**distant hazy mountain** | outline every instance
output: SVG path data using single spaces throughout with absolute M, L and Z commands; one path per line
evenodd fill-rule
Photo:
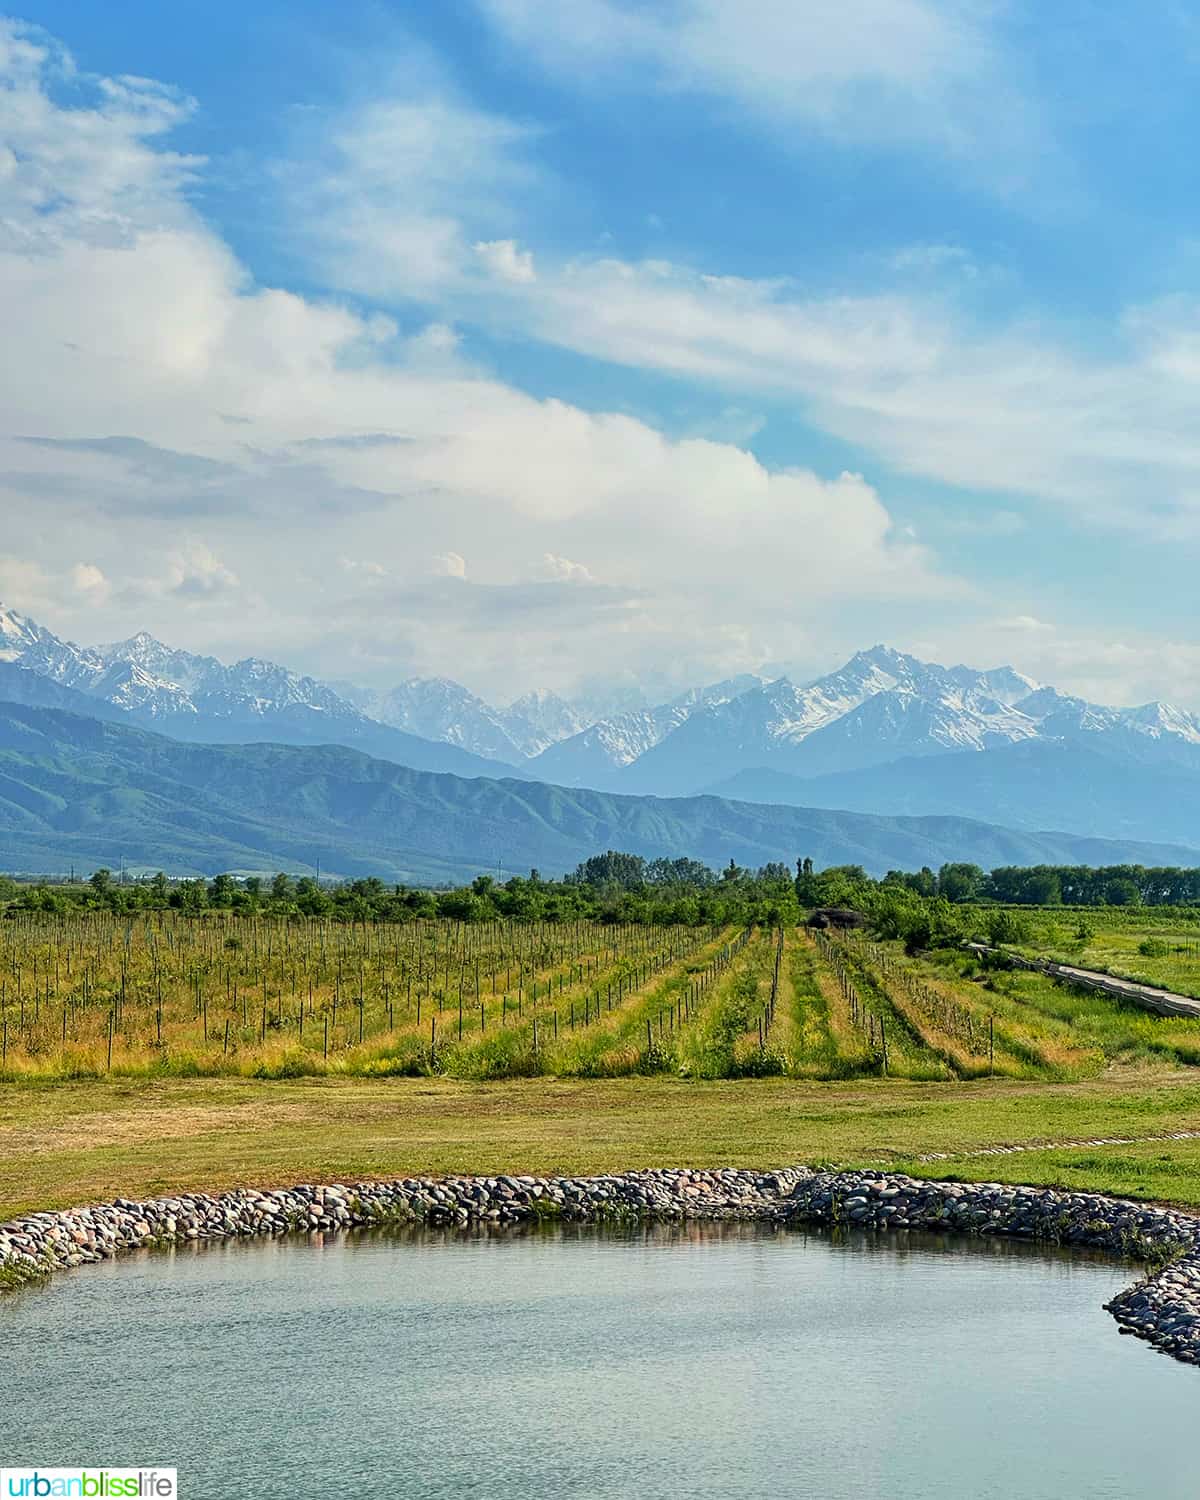
M 156 728 L 177 738 L 216 743 L 271 741 L 287 744 L 343 744 L 409 766 L 469 775 L 506 773 L 509 768 L 451 745 L 423 739 L 379 723 L 323 683 L 253 657 L 227 667 L 212 657 L 174 650 L 144 633 L 106 647 L 83 647 L 63 640 L 18 612 L 0 606 L 0 663 L 26 670 L 57 686 L 74 691 L 108 710 L 118 710 L 136 724 Z
M 532 758 L 549 747 L 579 732 L 591 721 L 585 707 L 568 702 L 549 690 L 535 689 L 519 698 L 502 711 L 502 720 L 524 755 Z
M 487 703 L 457 683 L 445 678 L 414 678 L 401 683 L 390 691 L 367 700 L 363 705 L 373 717 L 384 723 L 428 739 L 456 745 L 498 760 L 515 763 L 524 758 L 524 753 L 496 711 Z
M 129 722 L 129 715 L 124 711 L 20 666 L 13 662 L 0 659 L 0 702 L 56 709 L 113 722 Z
M 731 859 L 750 866 L 808 855 L 819 866 L 854 861 L 875 872 L 962 859 L 988 866 L 1011 863 L 1199 863 L 1200 852 L 1185 847 L 1012 831 L 964 818 L 898 818 L 731 802 L 712 797 L 665 800 L 566 790 L 529 781 L 474 779 L 415 771 L 336 746 L 200 745 L 54 709 L 0 703 L 0 867 L 33 873 L 129 864 L 176 873 L 321 868 L 326 874 L 376 874 L 391 881 L 461 879 L 486 870 L 564 872 L 595 851 L 616 847 L 652 857 L 688 855 L 719 866 Z
M 506 708 L 496 708 L 451 679 L 439 678 L 411 678 L 383 695 L 356 695 L 355 701 L 382 722 L 432 740 L 454 744 L 478 754 L 513 763 L 535 755 L 557 741 L 575 733 L 583 726 L 580 714 L 572 705 L 547 690 L 532 691 Z

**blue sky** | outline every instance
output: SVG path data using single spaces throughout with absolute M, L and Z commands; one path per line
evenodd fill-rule
M 1120 703 L 1160 696 L 1200 707 L 1194 575 L 1200 555 L 1200 322 L 1196 166 L 1200 16 L 1191 7 L 919 0 L 444 0 L 437 4 L 31 4 L 0 33 L 0 291 L 13 341 L 0 424 L 0 498 L 10 518 L 0 556 L 0 596 L 80 640 L 147 629 L 192 648 L 269 655 L 323 674 L 380 684 L 440 672 L 502 699 L 532 687 L 641 682 L 650 694 L 752 668 L 811 675 L 880 638 L 938 659 L 1012 664 L 1063 687 Z

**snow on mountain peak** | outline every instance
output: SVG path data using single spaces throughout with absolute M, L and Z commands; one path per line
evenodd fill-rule
M 1176 745 L 1200 746 L 1200 716 L 1158 701 L 1123 710 L 1099 706 L 1043 686 L 1008 665 L 980 671 L 961 665 L 945 668 L 880 643 L 856 653 L 836 670 L 805 684 L 747 673 L 682 693 L 664 704 L 604 714 L 539 687 L 501 708 L 493 706 L 449 677 L 409 678 L 385 694 L 345 691 L 256 656 L 232 664 L 170 647 L 145 630 L 110 645 L 92 648 L 65 641 L 13 608 L 0 605 L 0 659 L 167 727 L 197 720 L 313 722 L 316 715 L 364 727 L 372 720 L 509 764 L 536 759 L 536 770 L 551 780 L 594 784 L 644 758 L 670 790 L 688 789 L 686 767 L 775 766 L 806 774 L 895 757 L 990 747 L 1035 738 L 1063 741 L 1079 735 L 1134 734 Z
M 1119 712 L 1121 720 L 1136 730 L 1156 738 L 1165 734 L 1178 736 L 1192 744 L 1200 744 L 1200 718 L 1169 704 L 1157 701 Z
M 0 660 L 16 660 L 29 645 L 35 641 L 36 637 L 30 628 L 30 624 L 22 614 L 0 605 Z

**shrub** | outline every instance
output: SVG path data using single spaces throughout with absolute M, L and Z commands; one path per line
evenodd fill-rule
M 988 913 L 987 924 L 987 935 L 992 944 L 1024 944 L 1030 942 L 1032 933 L 1031 924 L 1027 918 L 1013 911 L 1001 908 Z

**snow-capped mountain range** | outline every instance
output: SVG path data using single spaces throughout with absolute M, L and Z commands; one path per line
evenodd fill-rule
M 16 611 L 0 606 L 0 696 L 33 702 L 111 717 L 114 713 L 177 738 L 208 741 L 277 740 L 292 744 L 339 743 L 415 767 L 673 797 L 710 791 L 768 801 L 753 788 L 770 785 L 769 800 L 796 800 L 779 792 L 795 778 L 800 790 L 887 766 L 962 752 L 988 753 L 1016 746 L 1085 744 L 1130 759 L 1200 771 L 1200 717 L 1164 703 L 1112 709 L 1060 693 L 1006 666 L 986 671 L 931 664 L 882 645 L 860 652 L 836 671 L 808 683 L 746 675 L 689 691 L 665 703 L 600 717 L 547 691 L 535 692 L 497 708 L 449 678 L 412 678 L 383 693 L 334 686 L 253 657 L 227 666 L 213 657 L 173 649 L 143 632 L 115 644 L 90 647 L 67 642 Z
M 1038 725 L 1018 707 L 1039 685 L 1008 668 L 978 673 L 962 667 L 943 669 L 882 646 L 859 653 L 837 671 L 801 687 L 784 678 L 762 683 L 726 702 L 700 705 L 677 729 L 639 759 L 625 779 L 631 790 L 658 792 L 678 784 L 695 791 L 750 765 L 809 775 L 870 764 L 908 754 L 981 749 L 1038 735 Z
M 680 728 L 699 710 L 719 709 L 765 683 L 765 679 L 747 673 L 706 687 L 693 689 L 657 707 L 624 711 L 599 720 L 569 737 L 564 737 L 538 755 L 530 767 L 541 779 L 575 785 L 607 785 L 616 773 L 630 767 Z
M 325 683 L 264 660 L 249 657 L 232 665 L 169 647 L 144 632 L 112 645 L 89 647 L 65 641 L 19 612 L 0 605 L 0 698 L 109 718 L 116 713 L 136 724 L 180 739 L 213 743 L 274 742 L 292 745 L 339 744 L 420 770 L 447 771 L 466 776 L 526 776 L 521 770 L 446 741 L 425 739 L 376 720 Z

